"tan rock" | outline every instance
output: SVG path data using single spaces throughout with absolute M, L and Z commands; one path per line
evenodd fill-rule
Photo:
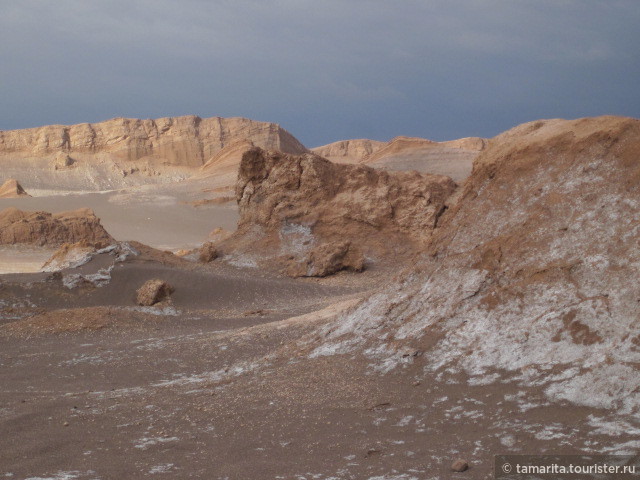
M 63 152 L 58 152 L 53 161 L 53 166 L 54 170 L 60 170 L 68 168 L 73 166 L 75 162 L 67 153 Z
M 201 263 L 208 263 L 214 260 L 218 257 L 218 252 L 215 246 L 212 242 L 205 242 L 199 250 L 199 254 L 198 259 Z
M 385 142 L 366 139 L 356 139 L 352 140 L 344 140 L 311 149 L 311 151 L 317 155 L 321 156 L 337 163 L 357 163 L 374 153 L 385 145 Z
M 292 153 L 303 153 L 307 149 L 290 134 L 276 124 L 255 121 L 243 118 L 224 118 L 216 117 L 203 119 L 196 116 L 179 117 L 150 120 L 119 118 L 93 124 L 81 124 L 69 126 L 53 125 L 36 128 L 0 132 L 0 155 L 21 153 L 30 156 L 56 155 L 55 165 L 68 167 L 75 153 L 86 154 L 110 153 L 115 160 L 133 161 L 143 158 L 153 158 L 162 163 L 185 166 L 202 166 L 205 162 L 229 145 L 245 140 L 262 147 Z
M 175 290 L 173 287 L 164 281 L 159 279 L 154 279 L 146 282 L 136 291 L 136 300 L 139 305 L 144 306 L 151 306 L 169 297 Z
M 22 211 L 12 207 L 0 212 L 0 244 L 20 244 L 49 245 L 53 246 L 84 241 L 96 243 L 113 243 L 114 240 L 105 230 L 91 209 L 82 209 L 54 214 L 46 212 L 34 212 Z
M 0 198 L 8 198 L 31 197 L 24 189 L 17 180 L 13 179 L 7 179 L 4 183 L 0 188 Z

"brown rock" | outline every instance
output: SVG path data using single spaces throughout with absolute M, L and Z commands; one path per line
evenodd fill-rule
M 361 250 L 353 245 L 349 242 L 340 242 L 336 243 L 327 243 L 319 246 L 310 251 L 308 255 L 300 262 L 295 262 L 287 268 L 285 273 L 293 277 L 324 277 L 345 270 L 360 272 L 364 269 L 364 257 Z
M 466 460 L 462 459 L 456 459 L 452 464 L 451 466 L 451 470 L 455 472 L 462 472 L 466 471 L 469 467 L 468 463 Z
M 208 263 L 214 260 L 218 257 L 218 252 L 215 246 L 212 242 L 207 242 L 202 245 L 199 252 L 198 260 L 202 263 Z
M 175 291 L 172 286 L 160 279 L 155 279 L 145 282 L 137 291 L 136 301 L 139 305 L 146 306 L 151 306 L 167 298 Z
M 13 179 L 7 179 L 4 183 L 0 188 L 0 198 L 10 198 L 27 197 L 31 197 L 24 189 L 17 180 Z
M 99 220 L 91 209 L 82 209 L 54 214 L 46 212 L 33 212 L 23 211 L 10 207 L 0 212 L 0 244 L 21 244 L 48 245 L 53 246 L 84 241 L 95 243 L 104 243 L 109 244 L 115 241 L 101 225 Z
M 544 120 L 521 125 L 492 139 L 477 160 L 457 202 L 442 216 L 437 230 L 416 269 L 363 304 L 360 310 L 368 315 L 342 317 L 340 323 L 348 324 L 354 338 L 340 338 L 339 342 L 401 350 L 399 346 L 427 342 L 435 325 L 443 332 L 443 340 L 430 344 L 427 356 L 442 369 L 450 369 L 474 376 L 480 372 L 505 370 L 504 378 L 526 368 L 527 374 L 522 385 L 540 385 L 550 401 L 560 401 L 627 414 L 640 409 L 640 397 L 635 385 L 627 380 L 638 376 L 638 366 L 629 364 L 629 359 L 637 357 L 637 346 L 630 340 L 640 328 L 640 284 L 636 281 L 640 259 L 640 119 L 605 116 L 575 120 Z M 550 382 L 548 373 L 550 365 L 576 374 Z M 385 354 L 374 359 L 381 364 L 394 358 Z M 595 361 L 593 351 L 607 351 L 607 355 Z M 379 331 L 390 332 L 384 340 L 377 339 Z
M 446 208 L 445 202 L 457 186 L 450 178 L 411 172 L 384 172 L 360 165 L 336 164 L 312 154 L 296 156 L 253 148 L 243 154 L 236 191 L 240 212 L 238 230 L 222 247 L 227 251 L 249 252 L 274 258 L 286 255 L 303 264 L 310 256 L 314 245 L 336 244 L 347 241 L 368 257 L 377 258 L 386 254 L 407 255 L 429 239 L 439 217 Z M 313 263 L 321 264 L 320 257 L 340 257 L 340 253 L 330 253 L 331 247 L 313 253 Z M 351 262 L 351 268 L 362 269 L 357 264 Z M 355 262 L 355 257 L 347 259 Z

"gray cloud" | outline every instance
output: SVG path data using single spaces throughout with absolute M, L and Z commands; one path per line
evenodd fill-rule
M 240 116 L 278 122 L 311 147 L 342 138 L 365 137 L 383 139 L 402 134 L 444 139 L 473 135 L 491 136 L 522 121 L 553 117 L 574 117 L 609 113 L 640 116 L 640 29 L 640 7 L 636 0 L 519 0 L 408 0 L 397 2 L 377 0 L 261 0 L 210 1 L 200 0 L 142 0 L 90 2 L 80 0 L 3 2 L 0 18 L 0 129 L 12 129 L 51 123 L 71 123 L 102 120 L 116 116 L 149 117 L 186 114 Z

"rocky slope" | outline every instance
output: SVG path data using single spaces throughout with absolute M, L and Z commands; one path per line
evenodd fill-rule
M 543 389 L 548 402 L 569 402 L 632 417 L 640 412 L 640 393 L 637 388 L 640 360 L 640 287 L 634 280 L 640 271 L 640 120 L 615 117 L 601 117 L 571 121 L 555 120 L 526 123 L 490 140 L 488 147 L 479 157 L 457 205 L 445 214 L 431 244 L 429 257 L 413 272 L 322 331 L 311 343 L 317 345 L 311 356 L 361 351 L 383 372 L 423 357 L 424 371 L 434 373 L 441 382 L 456 383 L 465 374 L 471 386 L 503 381 Z M 598 427 L 598 415 L 583 419 Z
M 11 244 L 29 244 L 43 246 L 58 246 L 65 243 L 88 242 L 106 245 L 114 242 L 114 240 L 101 225 L 100 221 L 90 209 L 82 209 L 54 214 L 46 212 L 32 212 L 22 211 L 15 208 L 8 208 L 0 212 L 0 244 L 4 245 Z
M 7 179 L 0 187 L 0 198 L 17 198 L 21 197 L 30 196 L 24 189 L 17 180 L 13 179 Z
M 203 119 L 197 115 L 149 120 L 118 118 L 94 124 L 87 123 L 69 126 L 56 125 L 13 131 L 0 131 L 0 166 L 5 174 L 20 178 L 27 187 L 42 188 L 94 189 L 111 188 L 132 184 L 175 180 L 192 174 L 193 167 L 200 167 L 226 147 L 238 142 L 247 141 L 260 147 L 298 154 L 308 151 L 293 136 L 276 124 L 256 121 L 243 118 L 225 118 L 215 117 Z
M 446 177 L 421 174 L 414 172 L 383 172 L 364 166 L 335 164 L 313 154 L 295 156 L 253 148 L 243 154 L 236 191 L 240 213 L 237 233 L 224 244 L 224 250 L 252 254 L 262 253 L 268 257 L 279 256 L 294 263 L 311 261 L 309 255 L 315 258 L 323 252 L 328 252 L 339 257 L 352 259 L 356 267 L 358 254 L 352 251 L 356 248 L 372 259 L 391 254 L 402 255 L 412 251 L 429 238 L 446 206 L 446 201 L 456 188 L 455 182 Z M 314 250 L 324 243 L 351 242 L 338 252 L 331 249 Z

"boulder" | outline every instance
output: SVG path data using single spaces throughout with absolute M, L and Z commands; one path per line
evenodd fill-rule
M 218 257 L 218 252 L 215 246 L 212 242 L 205 242 L 199 250 L 198 260 L 202 263 L 208 263 L 214 260 Z
M 151 306 L 169 297 L 175 290 L 171 285 L 164 281 L 159 279 L 153 279 L 144 283 L 136 292 L 136 301 L 138 305 L 145 306 Z
M 360 272 L 364 270 L 365 263 L 364 256 L 361 250 L 350 243 L 350 242 L 327 243 L 319 246 L 310 251 L 302 261 L 298 261 L 292 260 L 291 264 L 285 271 L 286 274 L 293 277 L 323 277 L 334 274 L 340 271 L 345 270 L 356 272 Z

